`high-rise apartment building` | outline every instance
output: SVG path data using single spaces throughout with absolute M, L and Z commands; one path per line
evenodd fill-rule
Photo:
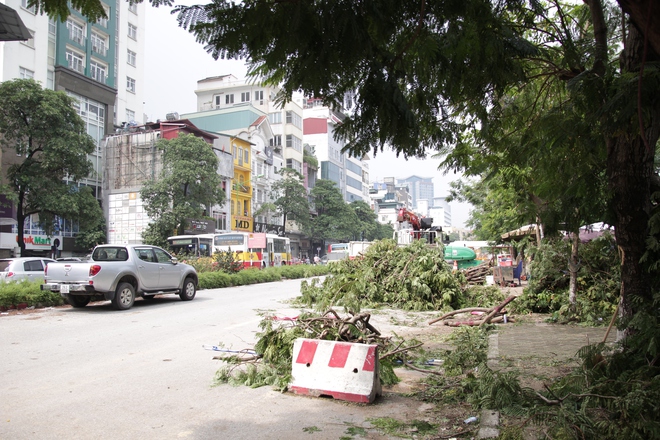
M 405 178 L 397 178 L 397 186 L 404 186 L 408 187 L 408 192 L 412 195 L 413 207 L 415 209 L 420 209 L 418 202 L 425 199 L 427 203 L 424 207 L 431 205 L 434 195 L 434 188 L 433 179 L 428 177 L 420 177 L 415 175 Z
M 369 203 L 369 173 L 368 156 L 358 158 L 342 152 L 346 142 L 336 140 L 334 136 L 335 128 L 340 125 L 344 116 L 341 112 L 333 110 L 323 105 L 319 99 L 301 99 L 304 110 L 304 142 L 314 149 L 317 158 L 319 162 L 318 178 L 335 182 L 344 199 L 348 203 L 359 200 Z
M 79 11 L 72 8 L 70 15 L 63 23 L 36 12 L 35 8 L 27 6 L 28 0 L 7 0 L 6 4 L 16 10 L 33 37 L 26 41 L 12 41 L 0 43 L 0 82 L 18 78 L 31 78 L 41 83 L 44 88 L 63 91 L 77 100 L 76 110 L 87 126 L 87 132 L 96 141 L 97 150 L 89 156 L 95 170 L 80 183 L 93 188 L 98 199 L 102 201 L 103 158 L 102 139 L 121 127 L 143 122 L 144 56 L 145 30 L 144 3 L 134 4 L 121 0 L 103 1 L 107 18 L 94 23 L 86 19 Z M 62 218 L 62 225 L 57 236 L 65 251 L 73 245 L 73 238 L 77 231 L 75 223 Z M 27 233 L 39 238 L 43 233 L 35 221 L 31 221 Z M 44 250 L 39 247 L 29 246 L 30 251 L 38 252 Z M 49 242 L 49 240 L 36 240 L 40 242 Z

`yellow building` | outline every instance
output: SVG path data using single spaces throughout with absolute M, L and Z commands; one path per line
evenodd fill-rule
M 243 139 L 232 137 L 231 140 L 232 153 L 234 161 L 234 177 L 232 181 L 231 202 L 231 230 L 236 231 L 253 232 L 253 219 L 251 210 L 252 200 L 251 173 L 251 144 Z

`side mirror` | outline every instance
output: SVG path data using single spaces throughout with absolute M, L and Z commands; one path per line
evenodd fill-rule
M 171 259 L 171 263 L 174 265 L 178 264 L 178 259 L 176 257 L 172 257 Z

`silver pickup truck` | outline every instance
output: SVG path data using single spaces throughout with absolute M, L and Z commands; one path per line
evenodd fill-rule
M 83 262 L 53 262 L 48 264 L 45 271 L 45 280 L 40 289 L 59 293 L 75 308 L 85 307 L 94 296 L 103 296 L 106 300 L 110 300 L 117 310 L 126 310 L 133 306 L 136 296 L 141 296 L 145 299 L 153 299 L 156 294 L 177 293 L 183 301 L 190 301 L 195 297 L 198 281 L 196 270 L 191 266 L 181 263 L 161 248 L 148 245 L 100 245 L 95 248 L 91 255 L 91 260 Z

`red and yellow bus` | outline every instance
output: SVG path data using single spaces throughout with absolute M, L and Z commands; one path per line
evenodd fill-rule
M 292 264 L 292 259 L 289 238 L 284 237 L 280 237 L 274 234 L 239 232 L 230 232 L 232 233 L 214 234 L 213 241 L 213 252 L 224 251 L 231 251 L 235 253 L 236 259 L 242 262 L 244 268 L 257 268 L 287 265 Z

